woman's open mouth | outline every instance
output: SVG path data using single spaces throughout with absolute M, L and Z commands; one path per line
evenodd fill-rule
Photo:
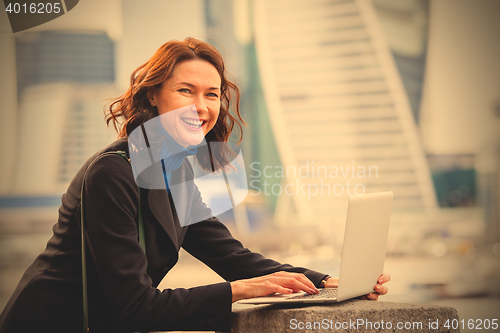
M 183 122 L 187 124 L 190 127 L 194 129 L 198 129 L 202 127 L 207 121 L 205 120 L 194 119 L 188 118 L 181 118 Z

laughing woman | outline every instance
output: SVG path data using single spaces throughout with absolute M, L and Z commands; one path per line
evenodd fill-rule
M 238 106 L 240 95 L 237 87 L 227 79 L 222 58 L 215 48 L 204 42 L 189 38 L 183 41 L 171 41 L 160 47 L 150 60 L 132 73 L 129 90 L 110 105 L 106 120 L 118 129 L 119 139 L 90 158 L 76 175 L 62 199 L 58 220 L 46 248 L 25 273 L 0 318 L 0 332 L 81 332 L 84 326 L 82 284 L 81 216 L 85 216 L 85 243 L 88 308 L 88 325 L 91 332 L 107 332 L 189 330 L 230 331 L 231 303 L 241 299 L 277 293 L 307 292 L 317 294 L 319 287 L 336 287 L 337 279 L 315 271 L 276 262 L 250 251 L 234 238 L 203 202 L 196 185 L 189 183 L 181 204 L 205 217 L 202 221 L 188 225 L 179 221 L 177 201 L 175 206 L 169 189 L 139 189 L 129 160 L 113 152 L 122 151 L 128 157 L 132 132 L 156 117 L 160 118 L 164 134 L 161 161 L 165 179 L 174 176 L 192 180 L 193 170 L 186 157 L 194 154 L 203 169 L 219 168 L 227 163 L 231 153 L 221 148 L 208 158 L 196 147 L 202 142 L 226 142 L 235 125 L 241 129 L 242 120 Z M 178 252 L 181 247 L 217 272 L 226 282 L 185 289 L 157 289 L 158 284 L 178 260 Z M 373 292 L 364 298 L 375 299 L 388 292 L 383 284 L 390 279 L 385 273 L 380 278 Z M 228 109 L 234 104 L 233 115 Z

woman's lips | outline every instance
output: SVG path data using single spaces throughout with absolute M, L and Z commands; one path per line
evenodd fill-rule
M 202 128 L 207 122 L 206 120 L 195 119 L 191 118 L 181 118 L 181 119 L 186 126 L 191 129 L 198 130 Z

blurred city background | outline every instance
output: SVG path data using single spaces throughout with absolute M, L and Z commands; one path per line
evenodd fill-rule
M 13 35 L 5 12 L 0 13 L 0 97 L 2 156 L 0 163 L 0 305 L 2 310 L 25 269 L 44 248 L 57 217 L 60 198 L 77 170 L 89 156 L 116 138 L 116 133 L 105 125 L 103 110 L 109 99 L 124 93 L 131 73 L 168 40 L 195 37 L 210 42 L 219 49 L 234 80 L 242 90 L 242 114 L 247 124 L 241 146 L 246 164 L 249 195 L 238 208 L 219 217 L 247 247 L 279 261 L 311 268 L 333 275 L 338 275 L 348 195 L 392 190 L 395 196 L 385 271 L 392 276 L 386 301 L 429 303 L 456 306 L 462 319 L 500 319 L 500 125 L 500 2 L 493 0 L 309 0 L 192 0 L 186 1 L 86 0 L 58 19 Z M 221 281 L 220 277 L 182 251 L 178 265 L 165 277 L 160 288 L 188 287 Z M 216 205 L 217 195 L 205 201 Z

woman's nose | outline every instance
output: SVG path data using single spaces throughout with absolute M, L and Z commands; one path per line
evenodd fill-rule
M 208 112 L 208 109 L 205 102 L 204 97 L 205 96 L 197 96 L 195 103 L 196 109 L 197 112 L 200 113 Z

